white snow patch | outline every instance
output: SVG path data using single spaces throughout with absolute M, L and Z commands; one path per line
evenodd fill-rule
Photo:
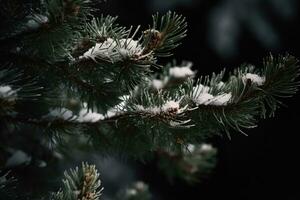
M 81 56 L 79 57 L 80 59 L 85 58 L 90 58 L 94 60 L 97 57 L 104 58 L 108 58 L 112 55 L 116 53 L 116 51 L 115 49 L 117 45 L 117 43 L 114 39 L 110 38 L 106 38 L 108 39 L 103 42 L 104 43 L 96 43 L 96 45 L 95 46 L 91 48 Z
M 79 59 L 85 58 L 90 59 L 88 58 L 95 60 L 95 58 L 104 58 L 109 59 L 113 61 L 116 61 L 121 59 L 125 57 L 131 57 L 135 55 L 139 55 L 142 51 L 143 49 L 141 45 L 140 45 L 138 41 L 131 39 L 133 38 L 123 39 L 117 41 L 111 38 L 107 38 L 103 43 L 96 43 L 96 45 L 95 46 L 91 48 L 81 56 L 80 55 Z
M 226 93 L 218 95 L 214 97 L 212 97 L 214 98 L 210 100 L 209 105 L 217 105 L 215 106 L 227 105 L 227 104 L 230 100 L 232 97 L 231 93 Z
M 242 79 L 244 83 L 248 80 L 251 80 L 251 82 L 259 86 L 263 85 L 265 82 L 265 77 L 262 77 L 256 74 L 248 73 L 246 74 L 242 77 Z
M 172 112 L 172 113 L 175 112 L 175 114 L 180 114 L 186 110 L 187 106 L 180 108 L 180 106 L 179 102 L 171 100 L 171 101 L 166 102 L 166 103 L 159 107 L 160 106 L 156 106 L 145 108 L 144 106 L 140 105 L 136 105 L 135 107 L 136 111 L 144 112 L 146 113 L 153 114 L 153 115 L 165 113 Z M 174 123 L 175 125 L 175 122 Z
M 214 96 L 208 93 L 202 93 L 194 99 L 195 103 L 199 105 L 203 104 L 208 105 L 211 100 L 214 99 Z
M 147 187 L 145 183 L 141 181 L 137 181 L 134 185 L 136 189 L 140 191 L 144 191 Z
M 190 77 L 193 77 L 195 74 L 194 70 L 193 72 L 191 68 L 193 63 L 189 62 L 184 66 L 179 66 L 171 67 L 169 70 L 169 75 L 174 78 L 183 79 Z
M 74 116 L 73 113 L 73 112 L 65 108 L 54 108 L 56 109 L 51 109 L 50 112 L 44 117 L 50 118 L 68 120 L 72 120 L 76 118 L 75 114 Z
M 196 97 L 203 93 L 208 93 L 210 91 L 210 87 L 202 85 L 203 84 L 198 84 L 198 85 L 193 87 L 193 97 Z
M 187 147 L 188 151 L 192 153 L 195 151 L 196 147 L 194 144 L 188 144 Z
M 70 110 L 66 108 L 58 108 L 50 109 L 49 113 L 43 117 L 45 118 L 49 118 L 53 120 L 60 119 L 66 120 L 69 121 L 73 121 L 81 123 L 84 123 L 89 122 L 94 123 L 105 119 L 104 115 L 100 113 L 94 112 L 87 107 L 87 103 L 83 103 L 83 106 L 79 112 L 78 115 L 75 114 Z
M 118 50 L 121 56 L 126 57 L 130 57 L 134 55 L 140 55 L 143 50 L 142 46 L 141 46 L 137 40 L 133 40 L 132 38 L 127 38 L 129 39 L 122 39 L 118 42 L 120 42 L 120 46 L 119 50 Z
M 78 118 L 77 116 L 76 121 L 81 122 L 90 122 L 94 123 L 98 121 L 103 120 L 105 117 L 101 114 L 95 112 L 91 112 L 93 111 L 86 109 L 88 108 L 83 108 L 79 113 Z
M 232 96 L 232 94 L 230 93 L 226 93 L 220 94 L 215 96 L 209 93 L 210 89 L 210 87 L 199 84 L 193 88 L 192 98 L 194 102 L 198 105 L 214 105 L 216 106 L 227 105 L 230 100 L 231 100 Z
M 17 96 L 17 92 L 12 89 L 11 86 L 5 85 L 7 86 L 0 86 L 0 98 L 11 99 L 11 100 L 15 100 L 15 99 Z
M 159 90 L 165 87 L 171 82 L 177 79 L 185 79 L 196 76 L 195 75 L 195 72 L 191 70 L 192 64 L 192 62 L 186 62 L 186 63 L 180 66 L 176 66 L 169 68 L 169 71 L 167 75 L 162 79 L 154 79 L 150 81 L 150 86 L 155 89 L 158 90 Z
M 152 80 L 151 84 L 152 88 L 157 89 L 155 90 L 159 90 L 163 88 L 164 88 L 165 84 L 162 80 L 157 79 L 153 79 L 155 80 Z
M 180 106 L 178 102 L 173 101 L 169 101 L 167 102 L 162 106 L 162 110 L 163 112 L 167 112 L 171 110 L 179 110 Z
M 205 144 L 205 143 L 201 145 L 201 151 L 204 152 L 209 152 L 213 150 L 214 149 L 212 145 L 210 144 Z

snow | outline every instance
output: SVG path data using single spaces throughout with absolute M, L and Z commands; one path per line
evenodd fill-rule
M 151 87 L 157 90 L 161 90 L 160 89 L 164 88 L 165 84 L 162 80 L 157 79 L 153 79 L 155 80 L 152 80 L 151 86 L 153 86 Z
M 122 39 L 118 42 L 120 42 L 120 47 L 119 52 L 121 56 L 126 57 L 130 57 L 134 55 L 140 55 L 143 50 L 142 46 L 141 46 L 137 40 L 133 40 L 132 38 L 127 38 L 129 39 Z
M 192 98 L 194 102 L 198 105 L 211 105 L 218 106 L 227 105 L 230 100 L 231 100 L 232 96 L 232 94 L 230 93 L 225 93 L 219 94 L 215 96 L 209 93 L 210 91 L 210 87 L 199 84 L 193 88 Z
M 75 115 L 74 117 L 73 112 L 65 108 L 54 108 L 56 109 L 51 109 L 49 113 L 44 117 L 52 118 L 56 118 L 66 120 L 71 120 L 75 118 Z
M 145 183 L 141 181 L 137 181 L 134 185 L 137 190 L 142 191 L 146 189 L 147 187 Z
M 69 121 L 71 120 L 76 121 L 82 123 L 89 122 L 94 123 L 104 119 L 104 115 L 94 112 L 91 111 L 86 108 L 86 104 L 84 104 L 84 106 L 80 111 L 78 115 L 75 115 L 72 111 L 65 108 L 59 108 L 51 109 L 49 113 L 45 116 L 43 117 L 48 118 L 55 120 L 56 119 L 61 119 Z
M 218 95 L 214 97 L 213 98 L 209 103 L 209 105 L 217 105 L 215 106 L 227 105 L 227 104 L 230 100 L 232 97 L 231 93 L 225 93 L 223 94 Z
M 204 143 L 200 144 L 201 145 L 197 144 L 188 144 L 186 148 L 185 150 L 184 148 L 184 152 L 189 154 L 192 153 L 208 153 L 214 151 L 214 147 L 210 144 Z
M 195 103 L 199 105 L 203 104 L 207 105 L 209 101 L 210 102 L 213 98 L 214 100 L 214 96 L 208 93 L 200 93 L 199 96 L 198 96 L 194 99 Z
M 104 119 L 104 116 L 101 114 L 94 112 L 91 111 L 86 108 L 83 108 L 79 113 L 78 117 L 77 117 L 76 121 L 81 122 L 90 122 L 94 123 L 96 122 Z
M 174 101 L 169 101 L 167 102 L 163 105 L 161 109 L 163 112 L 167 112 L 171 110 L 179 110 L 180 106 L 178 102 Z
M 185 79 L 196 76 L 195 75 L 195 72 L 191 70 L 192 64 L 192 62 L 186 62 L 186 63 L 180 66 L 176 66 L 169 68 L 168 74 L 162 79 L 155 79 L 151 80 L 149 86 L 157 90 L 163 89 L 165 87 L 171 82 L 175 80 L 173 79 Z
M 176 66 L 169 68 L 169 71 L 167 75 L 162 79 L 155 79 L 151 80 L 149 86 L 157 90 L 163 89 L 165 87 L 173 81 L 175 80 L 173 79 L 185 79 L 196 76 L 195 75 L 195 72 L 191 70 L 192 64 L 192 62 L 186 62 L 186 63 L 180 66 Z
M 202 85 L 203 84 L 198 84 L 198 85 L 193 87 L 193 97 L 196 97 L 202 94 L 203 93 L 208 93 L 210 89 L 210 87 Z
M 194 70 L 193 72 L 191 68 L 193 63 L 189 62 L 184 66 L 179 66 L 171 67 L 169 70 L 169 75 L 174 78 L 180 79 L 184 79 L 189 77 L 193 77 L 195 74 Z
M 131 38 L 125 39 L 121 39 L 117 41 L 111 38 L 107 38 L 103 43 L 96 43 L 96 45 L 95 46 L 91 48 L 81 56 L 80 55 L 79 59 L 85 58 L 90 59 L 88 58 L 95 60 L 95 58 L 107 58 L 113 60 L 111 61 L 116 61 L 121 59 L 124 58 L 131 57 L 135 55 L 139 55 L 142 51 L 143 49 L 139 42 Z
M 257 85 L 258 86 L 262 86 L 265 82 L 265 77 L 262 77 L 256 74 L 249 73 L 245 74 L 242 78 L 242 79 L 245 84 L 246 80 L 251 80 L 252 83 Z
M 194 144 L 189 144 L 188 143 L 187 148 L 190 153 L 193 153 L 194 152 L 196 148 Z
M 96 57 L 105 58 L 109 57 L 113 54 L 116 53 L 116 49 L 117 43 L 114 39 L 110 38 L 106 38 L 108 39 L 102 43 L 96 43 L 96 45 L 95 46 L 91 48 L 81 56 L 79 57 L 80 59 L 85 58 L 90 58 L 94 60 L 95 60 Z
M 5 85 L 7 86 L 0 86 L 0 98 L 6 98 L 4 99 L 10 98 L 15 99 L 17 96 L 16 90 L 15 92 L 11 87 L 12 86 Z
M 36 18 L 32 19 L 29 19 L 26 24 L 27 27 L 33 30 L 37 29 L 42 25 L 40 24 L 44 24 L 48 22 L 49 20 L 47 16 L 41 15 L 38 14 L 38 15 L 33 16 Z
M 140 105 L 136 105 L 135 108 L 137 111 L 149 113 L 154 114 L 158 114 L 162 112 L 161 108 L 156 106 L 152 107 L 145 108 L 144 106 Z
M 165 113 L 180 114 L 184 112 L 187 109 L 188 105 L 185 106 L 181 108 L 179 103 L 180 102 L 171 100 L 169 101 L 168 101 L 164 104 L 160 106 L 154 106 L 145 108 L 145 107 L 141 105 L 137 105 L 135 106 L 135 110 L 139 112 L 146 113 L 153 115 L 159 115 Z M 174 126 L 182 124 L 181 122 L 179 123 L 171 120 L 170 125 L 173 124 Z M 190 121 L 188 120 L 183 122 L 186 123 Z
M 120 110 L 118 111 L 123 110 L 124 110 L 126 105 L 127 101 L 130 97 L 129 95 L 124 95 L 118 98 L 122 101 L 120 103 L 115 106 L 114 107 L 114 108 Z
M 111 118 L 117 115 L 117 111 L 113 110 L 108 110 L 105 115 L 105 118 Z
M 205 144 L 205 143 L 201 145 L 201 151 L 204 152 L 209 152 L 213 150 L 213 149 L 212 145 L 208 144 Z
M 220 89 L 223 87 L 224 87 L 225 83 L 221 81 L 221 82 L 218 83 L 217 88 Z

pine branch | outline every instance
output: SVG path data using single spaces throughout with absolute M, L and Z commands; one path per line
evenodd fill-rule
M 35 55 L 50 61 L 57 60 L 61 60 L 66 54 L 65 49 L 60 46 L 64 43 L 71 43 L 74 37 L 81 29 L 87 19 L 87 16 L 94 10 L 91 6 L 89 0 L 51 0 L 47 1 L 42 1 L 42 5 L 32 13 L 26 17 L 20 25 L 15 28 L 18 29 L 11 32 L 1 39 L 1 44 L 12 48 L 16 45 L 24 51 L 26 51 L 30 55 Z
M 145 54 L 149 52 L 154 51 L 156 56 L 165 57 L 173 55 L 169 52 L 174 49 L 180 45 L 180 41 L 186 36 L 187 28 L 187 24 L 184 17 L 173 12 L 169 12 L 160 18 L 159 14 L 153 15 L 153 23 L 152 28 L 144 32 L 144 39 L 145 37 L 144 46 L 145 46 L 144 53 Z
M 44 32 L 41 30 L 46 29 L 55 28 L 64 23 L 69 24 L 75 25 L 74 21 L 77 21 L 77 25 L 81 23 L 84 18 L 93 10 L 89 6 L 90 2 L 85 0 L 50 0 L 46 1 L 42 1 L 42 4 L 39 9 L 34 8 L 35 11 L 40 10 L 36 13 L 31 13 L 27 16 L 25 16 L 26 22 L 23 21 L 23 25 L 16 26 L 16 28 L 21 30 L 15 30 L 10 32 L 10 34 L 5 37 L 1 38 L 1 42 L 5 42 L 5 40 L 13 40 L 11 41 L 21 40 L 37 32 Z M 15 2 L 15 9 L 21 7 L 22 9 L 17 12 L 11 13 L 12 17 L 14 18 L 24 12 L 23 9 L 31 10 L 33 8 L 29 8 L 25 4 L 21 5 Z M 13 5 L 9 5 L 10 7 Z
M 250 128 L 254 127 L 259 116 L 265 117 L 269 107 L 269 116 L 273 116 L 276 109 L 281 103 L 279 98 L 290 97 L 296 93 L 298 89 L 299 83 L 297 79 L 299 75 L 299 69 L 298 60 L 288 54 L 287 56 L 280 56 L 275 59 L 271 56 L 267 58 L 264 63 L 264 68 L 260 73 L 262 77 L 260 75 L 250 74 L 256 72 L 253 67 L 236 70 L 231 78 L 225 87 L 223 92 L 231 92 L 232 98 L 226 105 L 207 105 L 203 104 L 198 106 L 199 111 L 213 114 L 218 123 L 223 126 L 224 130 L 228 132 L 229 131 L 228 127 L 232 128 L 243 133 L 242 128 Z M 255 78 L 264 79 L 262 84 L 256 82 Z M 253 77 L 247 78 L 247 74 Z
M 50 110 L 49 114 L 34 119 L 29 116 L 15 115 L 2 116 L 3 120 L 14 122 L 26 123 L 45 128 L 50 131 L 59 133 L 63 131 L 85 133 L 91 137 L 96 137 L 90 141 L 106 143 L 101 146 L 107 146 L 108 142 L 112 149 L 121 147 L 119 143 L 121 140 L 125 148 L 138 148 L 140 140 L 130 140 L 134 136 L 146 142 L 145 151 L 153 151 L 164 146 L 168 147 L 191 143 L 196 144 L 206 137 L 218 134 L 224 131 L 230 136 L 229 131 L 235 130 L 245 134 L 243 129 L 255 127 L 258 119 L 265 116 L 268 109 L 272 115 L 278 105 L 279 97 L 287 97 L 293 95 L 297 90 L 299 84 L 297 80 L 299 67 L 296 59 L 290 55 L 276 59 L 270 57 L 261 71 L 256 70 L 253 66 L 245 66 L 234 71 L 228 81 L 222 82 L 224 78 L 224 72 L 198 80 L 195 84 L 190 78 L 192 74 L 189 67 L 169 68 L 173 79 L 168 80 L 182 79 L 179 85 L 173 85 L 176 89 L 165 87 L 154 90 L 151 84 L 145 83 L 139 89 L 132 91 L 130 95 L 122 99 L 121 103 L 103 113 L 91 112 L 88 107 L 83 108 L 78 115 L 65 108 L 57 108 Z M 190 134 L 182 134 L 183 129 Z M 129 131 L 133 135 L 126 137 Z M 143 155 L 144 151 L 138 150 Z
M 45 76 L 51 78 L 57 82 L 57 84 L 64 83 L 68 91 L 77 91 L 80 98 L 83 102 L 89 102 L 89 108 L 95 107 L 103 109 L 108 106 L 112 106 L 117 100 L 117 97 L 121 94 L 121 90 L 116 87 L 119 83 L 117 80 L 113 83 L 107 82 L 105 77 L 89 80 L 90 78 L 91 70 L 89 70 L 87 65 L 83 66 L 79 66 L 83 69 L 79 69 L 78 62 L 70 63 L 66 61 L 48 62 L 47 60 L 39 58 L 34 56 L 31 56 L 21 53 L 14 52 L 4 53 L 4 54 L 11 63 L 12 61 L 12 65 L 17 65 L 21 64 L 27 67 L 27 70 L 32 71 L 32 70 L 36 73 L 41 77 Z M 104 104 L 98 104 L 95 102 L 100 102 L 100 100 Z
M 116 23 L 117 17 L 107 16 L 100 15 L 102 16 L 98 18 L 93 18 L 90 22 L 86 23 L 84 30 L 81 33 L 78 39 L 76 39 L 75 44 L 75 49 L 73 44 L 67 44 L 64 46 L 70 46 L 70 49 L 72 57 L 76 59 L 77 58 L 81 56 L 87 51 L 91 48 L 97 43 L 101 43 L 105 42 L 108 38 L 122 38 L 126 37 L 127 34 L 128 36 L 128 31 L 123 27 L 120 26 Z
M 71 169 L 69 172 L 65 172 L 64 175 L 63 186 L 57 193 L 53 193 L 50 199 L 53 200 L 99 200 L 103 189 L 101 186 L 101 182 L 99 178 L 99 174 L 97 170 L 94 165 L 90 165 L 85 163 L 83 163 L 81 168 L 79 169 L 78 167 L 74 170 Z
M 22 131 L 26 128 L 35 133 L 34 128 L 49 133 L 51 141 L 69 140 L 71 134 L 84 138 L 85 145 L 89 147 L 90 141 L 100 152 L 124 152 L 128 155 L 140 158 L 151 152 L 161 156 L 160 166 L 170 179 L 176 176 L 192 182 L 199 175 L 208 174 L 215 164 L 215 149 L 208 145 L 201 145 L 206 138 L 226 131 L 229 137 L 231 131 L 238 131 L 245 134 L 244 129 L 255 127 L 259 119 L 274 115 L 277 108 L 282 104 L 281 99 L 292 96 L 298 91 L 299 81 L 299 61 L 290 55 L 275 57 L 269 56 L 264 62 L 264 68 L 260 69 L 247 65 L 238 68 L 225 79 L 225 71 L 195 80 L 196 73 L 192 69 L 192 62 L 164 66 L 161 75 L 153 74 L 152 69 L 158 66 L 156 58 L 170 56 L 186 35 L 187 25 L 185 18 L 173 12 L 161 16 L 157 14 L 153 16 L 153 24 L 145 32 L 140 32 L 140 26 L 125 28 L 116 23 L 116 17 L 104 16 L 93 18 L 89 15 L 94 11 L 90 0 L 47 0 L 34 3 L 31 9 L 27 5 L 15 6 L 11 3 L 6 3 L 3 8 L 9 12 L 5 22 L 9 27 L 0 38 L 0 42 L 3 47 L 1 53 L 4 63 L 11 67 L 0 70 L 0 123 L 8 130 L 0 137 L 4 139 L 3 148 L 12 147 L 10 133 L 20 127 Z M 50 200 L 99 200 L 103 189 L 95 166 L 83 163 L 81 167 L 65 172 L 62 189 L 51 195 Z M 139 182 L 119 193 L 117 198 L 130 200 L 152 199 L 146 184 Z M 0 179 L 0 199 L 4 190 L 11 183 L 5 174 Z M 25 136 L 21 134 L 16 140 L 27 137 L 31 140 L 39 136 L 39 143 L 43 143 L 45 134 Z M 37 100 L 40 105 L 31 105 L 27 109 L 25 101 Z M 43 90 L 38 84 L 50 86 Z M 22 68 L 25 73 L 11 68 Z M 47 96 L 40 97 L 46 90 Z M 28 14 L 21 10 L 31 10 Z
M 17 104 L 27 101 L 34 101 L 38 100 L 41 96 L 41 92 L 43 87 L 38 86 L 36 80 L 28 76 L 26 78 L 21 71 L 16 70 L 11 67 L 4 67 L 0 72 L 0 115 L 10 113 L 14 111 Z
M 34 38 L 34 41 L 39 43 L 38 52 L 31 48 L 26 49 L 26 45 L 21 50 L 31 58 L 25 60 L 33 60 L 37 66 L 41 65 L 48 69 L 58 68 L 58 75 L 68 79 L 70 83 L 68 87 L 76 86 L 81 94 L 80 100 L 87 102 L 90 108 L 95 107 L 102 109 L 108 106 L 112 106 L 115 102 L 110 100 L 111 98 L 115 99 L 144 81 L 147 76 L 151 73 L 150 66 L 157 66 L 156 59 L 151 52 L 145 52 L 141 39 L 133 40 L 138 31 L 138 27 L 135 31 L 132 27 L 128 30 L 115 24 L 116 18 L 108 16 L 95 19 L 88 23 L 84 29 L 76 32 L 77 28 L 70 26 L 60 26 L 60 24 L 65 18 L 62 11 L 66 12 L 70 6 L 59 3 L 61 0 L 52 0 L 45 6 L 49 12 L 47 24 L 51 25 L 52 22 L 59 25 L 58 28 L 66 28 L 71 30 L 66 30 L 50 31 L 56 33 L 62 33 L 63 36 L 57 36 L 53 37 L 54 41 L 47 36 L 48 31 L 45 32 L 46 36 L 44 39 L 42 33 L 38 33 L 40 39 Z M 185 24 L 184 19 L 176 14 L 169 13 L 161 20 L 161 27 L 163 32 L 162 43 L 168 45 L 179 40 L 174 38 L 179 36 L 180 30 L 174 26 Z M 102 101 L 104 106 L 100 107 L 96 102 Z M 61 44 L 62 38 L 71 37 Z M 21 54 L 17 53 L 20 59 L 24 58 Z M 74 5 L 71 0 L 66 3 Z M 89 76 L 92 72 L 96 76 Z M 39 68 L 44 72 L 46 69 Z M 66 56 L 69 57 L 66 61 Z M 64 34 L 66 32 L 71 34 Z M 34 43 L 30 41 L 31 45 Z M 74 4 L 80 3 L 81 1 Z M 185 28 L 185 26 L 180 27 Z
M 275 59 L 271 57 L 266 60 L 264 69 L 258 70 L 251 66 L 244 66 L 234 71 L 226 82 L 224 78 L 224 72 L 193 81 L 195 74 L 191 68 L 191 63 L 165 67 L 164 76 L 152 78 L 152 66 L 157 66 L 156 58 L 160 56 L 168 56 L 186 34 L 186 23 L 184 17 L 170 12 L 160 18 L 158 14 L 153 17 L 153 26 L 138 38 L 139 27 L 126 29 L 116 24 L 116 18 L 108 16 L 102 16 L 86 24 L 89 6 L 89 2 L 82 0 L 51 0 L 46 2 L 43 10 L 35 15 L 39 30 L 36 34 L 42 38 L 35 40 L 47 43 L 45 49 L 61 54 L 49 59 L 48 53 L 44 54 L 32 45 L 20 47 L 20 51 L 10 51 L 6 54 L 14 54 L 18 62 L 10 59 L 10 63 L 15 64 L 21 61 L 27 66 L 33 65 L 37 66 L 38 70 L 55 82 L 66 93 L 79 102 L 78 110 L 74 112 L 64 107 L 60 99 L 53 100 L 51 105 L 47 105 L 48 113 L 39 113 L 32 116 L 27 113 L 13 113 L 15 100 L 11 101 L 16 88 L 7 88 L 8 84 L 1 83 L 3 92 L 0 97 L 0 108 L 7 109 L 6 113 L 1 111 L 1 119 L 8 122 L 34 125 L 58 133 L 67 132 L 94 133 L 96 129 L 113 146 L 125 140 L 124 145 L 129 146 L 133 142 L 123 138 L 128 132 L 146 142 L 145 148 L 153 150 L 165 145 L 169 146 L 181 139 L 184 144 L 193 143 L 199 143 L 203 137 L 217 134 L 224 131 L 228 133 L 233 129 L 243 133 L 244 129 L 256 126 L 257 120 L 268 115 L 273 115 L 277 107 L 281 104 L 280 98 L 293 95 L 297 90 L 299 83 L 296 79 L 299 74 L 298 60 L 289 55 Z M 54 42 L 48 38 L 48 30 L 55 27 L 63 29 L 57 31 L 65 35 L 61 37 L 55 34 Z M 191 133 L 187 136 L 181 135 L 182 129 Z M 46 19 L 41 15 L 42 11 L 47 11 Z M 65 42 L 59 43 L 65 37 L 69 37 Z M 40 31 L 42 25 L 44 30 Z
M 216 156 L 217 150 L 208 144 L 204 144 L 198 145 L 188 144 L 178 151 L 169 150 L 165 149 L 158 149 L 157 154 L 159 160 L 158 162 L 158 166 L 164 173 L 171 182 L 173 182 L 174 178 L 180 178 L 186 181 L 191 184 L 200 181 L 210 173 L 216 164 Z

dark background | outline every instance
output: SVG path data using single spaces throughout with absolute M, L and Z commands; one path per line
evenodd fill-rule
M 104 4 L 100 4 L 100 10 L 105 14 L 118 15 L 120 24 L 127 25 L 142 25 L 145 29 L 151 22 L 151 15 L 157 11 L 163 13 L 169 10 L 174 10 L 186 17 L 188 22 L 188 35 L 181 46 L 175 51 L 175 59 L 180 60 L 188 60 L 193 61 L 194 67 L 199 73 L 204 75 L 219 71 L 225 67 L 230 70 L 245 62 L 260 66 L 264 57 L 271 53 L 275 55 L 288 53 L 300 58 L 299 2 L 291 0 L 224 0 L 218 1 L 214 0 L 190 1 L 136 0 L 127 1 L 119 0 L 109 0 Z M 210 178 L 194 186 L 190 186 L 178 180 L 171 186 L 152 165 L 141 165 L 139 174 L 144 181 L 150 184 L 151 190 L 155 193 L 159 193 L 162 199 L 232 199 L 252 200 L 263 199 L 276 199 L 295 200 L 300 199 L 299 180 L 299 142 L 298 138 L 299 130 L 299 114 L 300 108 L 298 103 L 300 99 L 299 94 L 295 97 L 283 100 L 287 107 L 280 108 L 274 118 L 264 120 L 260 122 L 258 127 L 247 131 L 248 137 L 232 132 L 232 140 L 225 138 L 216 138 L 213 142 L 218 149 L 218 165 Z

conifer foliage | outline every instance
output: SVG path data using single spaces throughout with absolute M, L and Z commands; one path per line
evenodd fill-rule
M 179 64 L 175 62 L 162 66 L 159 61 L 159 57 L 171 57 L 175 48 L 180 45 L 187 32 L 187 24 L 184 17 L 174 12 L 169 12 L 163 15 L 155 13 L 149 26 L 145 29 L 140 26 L 127 28 L 117 24 L 117 17 L 100 15 L 101 11 L 93 8 L 95 2 L 88 0 L 60 0 L 24 1 L 1 1 L 1 16 L 4 20 L 6 28 L 0 30 L 1 55 L 0 86 L 0 104 L 1 142 L 0 151 L 5 161 L 2 167 L 7 170 L 12 164 L 12 158 L 19 147 L 13 139 L 27 141 L 31 137 L 40 142 L 39 148 L 45 149 L 49 154 L 62 143 L 67 143 L 74 138 L 85 137 L 84 145 L 92 145 L 102 153 L 123 152 L 127 155 L 141 158 L 152 153 L 163 158 L 159 168 L 174 166 L 174 172 L 167 172 L 170 177 L 178 175 L 187 180 L 194 180 L 196 172 L 202 169 L 211 168 L 217 150 L 205 143 L 205 138 L 224 133 L 228 135 L 237 132 L 248 134 L 246 129 L 255 127 L 259 120 L 274 115 L 283 98 L 292 96 L 298 91 L 299 61 L 291 55 L 275 56 L 270 55 L 263 60 L 261 68 L 246 64 L 228 73 L 224 70 L 219 73 L 214 73 L 210 76 L 197 76 L 190 61 Z M 55 200 L 77 199 L 94 200 L 101 199 L 102 188 L 98 173 L 94 166 L 82 163 L 82 167 L 66 173 L 63 182 L 63 187 L 56 193 L 49 198 Z M 16 134 L 29 129 L 31 134 Z M 151 198 L 147 192 L 145 200 Z M 47 144 L 51 143 L 53 148 L 48 148 Z
M 101 187 L 101 182 L 99 178 L 99 174 L 96 169 L 94 165 L 90 165 L 85 163 L 82 163 L 82 167 L 79 169 L 78 167 L 74 170 L 71 169 L 70 172 L 64 172 L 63 188 L 59 191 L 57 193 L 53 193 L 52 196 L 51 200 L 79 200 L 77 199 L 86 200 L 99 200 L 103 187 Z

